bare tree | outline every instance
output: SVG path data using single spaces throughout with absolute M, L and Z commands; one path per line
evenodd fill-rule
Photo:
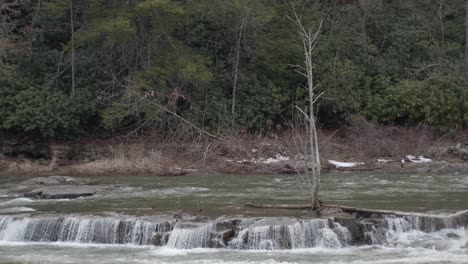
M 296 24 L 298 28 L 298 33 L 303 42 L 304 56 L 304 65 L 297 65 L 296 71 L 302 75 L 307 79 L 307 87 L 309 98 L 308 112 L 298 108 L 304 115 L 308 123 L 308 152 L 305 172 L 310 193 L 311 208 L 315 209 L 319 209 L 322 207 L 318 195 L 320 184 L 321 165 L 318 142 L 315 111 L 315 103 L 323 93 L 319 94 L 316 93 L 316 87 L 314 83 L 314 69 L 313 52 L 318 42 L 317 41 L 322 28 L 323 21 L 320 21 L 318 28 L 313 32 L 311 28 L 306 29 L 303 25 L 301 17 L 296 11 L 293 4 L 294 16 L 292 19 Z
M 70 13 L 70 24 L 71 30 L 70 28 L 71 34 L 71 64 L 72 82 L 72 94 L 74 97 L 75 91 L 75 56 L 74 37 L 74 25 L 73 6 L 73 0 L 70 0 L 70 7 L 69 5 Z

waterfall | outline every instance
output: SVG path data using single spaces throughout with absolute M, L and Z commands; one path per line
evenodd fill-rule
M 233 246 L 241 249 L 264 250 L 290 249 L 320 247 L 331 248 L 339 248 L 348 245 L 351 235 L 347 229 L 329 219 L 315 219 L 304 221 L 297 221 L 294 223 L 274 224 L 264 223 L 260 221 L 250 226 L 244 227 L 239 233 L 236 239 L 233 240 Z
M 86 217 L 78 216 L 56 217 L 28 217 L 0 216 L 0 241 L 31 242 L 62 242 L 108 244 L 159 245 L 164 244 L 164 235 L 172 230 L 172 224 L 168 222 L 154 222 L 147 220 L 135 218 L 123 219 L 108 217 Z
M 453 229 L 462 226 L 459 219 L 453 219 L 418 216 L 404 216 L 400 217 L 394 216 L 388 216 L 383 219 L 383 223 L 379 225 L 373 225 L 371 230 L 366 233 L 373 245 L 380 245 L 392 243 L 396 241 L 401 242 L 402 239 L 406 239 L 410 233 L 432 233 L 449 228 Z
M 222 247 L 234 249 L 259 250 L 271 250 L 322 247 L 331 248 L 339 248 L 348 245 L 351 236 L 348 230 L 339 224 L 329 219 L 316 219 L 304 221 L 299 221 L 292 219 L 272 219 L 268 218 L 259 220 L 245 219 L 232 232 L 236 234 L 227 244 L 223 240 L 223 234 L 226 230 L 217 230 L 218 222 L 205 223 L 201 224 L 189 223 L 180 223 L 176 225 L 169 238 L 167 245 L 169 247 L 181 249 L 204 248 Z
M 420 240 L 442 231 L 442 237 L 465 237 L 464 229 L 457 231 L 453 228 L 464 227 L 459 225 L 460 219 L 453 219 L 418 217 L 391 217 L 358 220 L 347 223 L 341 222 L 337 219 L 316 219 L 302 220 L 291 218 L 272 218 L 218 219 L 207 223 L 184 221 L 177 222 L 164 220 L 134 217 L 108 217 L 72 215 L 68 216 L 28 216 L 0 215 L 0 241 L 7 242 L 61 242 L 91 244 L 120 244 L 165 246 L 178 249 L 209 248 L 221 248 L 247 250 L 277 250 L 311 248 L 341 248 L 351 245 L 369 244 L 395 246 L 406 244 L 417 246 L 421 244 Z
M 169 247 L 180 249 L 205 248 L 213 247 L 211 242 L 212 238 L 213 223 L 203 224 L 196 225 L 192 223 L 188 226 L 180 223 L 175 227 L 170 236 L 167 245 Z

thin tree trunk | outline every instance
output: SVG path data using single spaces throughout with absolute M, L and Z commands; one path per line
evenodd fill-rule
M 237 90 L 238 76 L 240 60 L 240 56 L 242 40 L 243 32 L 244 32 L 245 22 L 246 18 L 244 13 L 241 15 L 239 29 L 238 33 L 236 37 L 236 43 L 234 61 L 234 68 L 232 94 L 232 105 L 231 112 L 234 119 L 235 110 L 236 106 L 236 94 Z
M 74 96 L 75 92 L 75 56 L 74 37 L 74 29 L 73 2 L 74 1 L 70 0 L 70 15 L 71 35 L 71 61 L 72 81 L 72 96 Z
M 215 135 L 210 133 L 204 129 L 199 127 L 188 120 L 184 118 L 175 112 L 170 110 L 170 109 L 160 104 L 153 101 L 149 100 L 146 98 L 131 90 L 129 90 L 139 97 L 140 99 L 145 101 L 159 108 L 169 114 L 172 115 L 186 124 L 203 134 L 204 134 L 210 138 L 220 141 L 224 141 L 221 138 Z
M 361 18 L 360 16 L 361 24 L 361 29 L 363 36 L 365 42 L 367 42 L 367 19 L 368 1 L 366 0 L 359 0 L 359 7 L 361 11 Z
M 309 138 L 310 152 L 312 163 L 312 181 L 311 200 L 311 204 L 314 208 L 316 206 L 318 199 L 318 193 L 320 185 L 320 167 L 320 161 L 317 142 L 316 131 L 315 117 L 314 104 L 315 98 L 314 93 L 313 70 L 313 63 L 311 53 L 313 48 L 312 45 L 314 44 L 309 41 L 308 46 L 308 51 L 306 51 L 307 60 L 306 65 L 307 63 L 308 79 L 309 101 Z M 309 31 L 309 35 L 312 35 L 310 29 Z
M 444 0 L 440 0 L 439 6 L 439 10 L 438 13 L 441 30 L 441 49 L 444 50 L 445 46 L 445 29 L 444 16 L 445 18 L 444 9 Z
M 464 63 L 464 73 L 465 79 L 468 83 L 468 0 L 465 0 L 465 44 Z

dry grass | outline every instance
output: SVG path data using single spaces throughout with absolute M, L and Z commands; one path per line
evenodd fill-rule
M 8 174 L 16 174 L 32 172 L 43 173 L 47 173 L 53 171 L 55 168 L 53 164 L 45 165 L 44 162 L 37 161 L 33 161 L 25 159 L 26 160 L 10 161 L 3 160 L 0 165 L 1 170 Z
M 224 141 L 212 141 L 199 137 L 179 135 L 175 138 L 154 136 L 141 136 L 128 139 L 91 142 L 79 145 L 79 155 L 73 156 L 72 164 L 55 160 L 49 161 L 11 160 L 0 159 L 0 170 L 5 173 L 64 173 L 84 175 L 133 175 L 137 174 L 160 175 L 180 175 L 192 170 L 227 173 L 279 173 L 295 171 L 291 164 L 264 164 L 260 162 L 251 162 L 263 158 L 275 158 L 278 154 L 292 159 L 305 153 L 307 133 L 300 129 L 290 129 L 277 134 L 257 135 L 236 133 L 222 137 Z M 378 158 L 399 160 L 407 155 L 424 156 L 438 160 L 446 157 L 446 147 L 454 145 L 459 142 L 463 143 L 468 140 L 467 131 L 460 131 L 456 133 L 440 134 L 434 130 L 426 127 L 408 128 L 386 127 L 373 124 L 360 117 L 355 117 L 350 120 L 350 126 L 336 130 L 319 130 L 319 137 L 321 157 L 324 164 L 330 159 L 342 161 L 361 161 L 371 165 Z
M 350 126 L 345 129 L 340 135 L 341 143 L 348 148 L 346 152 L 347 156 L 351 155 L 358 159 L 365 160 L 380 158 L 392 158 L 396 159 L 411 155 L 417 156 L 422 155 L 430 155 L 430 149 L 438 139 L 439 135 L 435 130 L 427 127 L 414 127 L 408 128 L 376 125 L 358 116 L 356 116 L 350 119 Z
M 109 156 L 104 158 L 99 158 L 94 161 L 72 166 L 73 170 L 80 174 L 132 174 L 136 173 L 151 174 L 163 174 L 168 173 L 174 166 L 170 159 L 164 157 L 160 151 L 151 148 L 147 148 L 143 145 L 127 145 L 121 144 L 116 146 L 110 145 L 108 149 Z

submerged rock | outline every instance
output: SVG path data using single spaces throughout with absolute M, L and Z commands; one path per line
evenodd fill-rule
M 454 238 L 458 239 L 461 237 L 457 234 L 453 233 L 448 233 L 447 236 L 449 238 Z
M 334 218 L 336 219 L 333 220 L 338 223 L 344 227 L 348 230 L 351 236 L 351 244 L 356 244 L 354 245 L 362 244 L 366 241 L 367 237 L 365 236 L 366 224 L 361 222 L 356 218 L 351 215 L 347 216 L 349 217 L 343 217 L 343 216 Z
M 100 192 L 101 188 L 96 186 L 50 186 L 48 187 L 44 187 L 36 189 L 30 192 L 25 193 L 24 196 L 33 198 L 50 199 L 75 199 L 81 197 L 94 196 L 99 190 Z
M 74 185 L 72 186 L 83 185 L 87 183 L 87 181 L 85 180 L 67 176 L 51 176 L 47 177 L 39 177 L 26 180 L 20 183 L 20 185 L 26 186 L 39 185 L 51 186 L 52 185 Z

